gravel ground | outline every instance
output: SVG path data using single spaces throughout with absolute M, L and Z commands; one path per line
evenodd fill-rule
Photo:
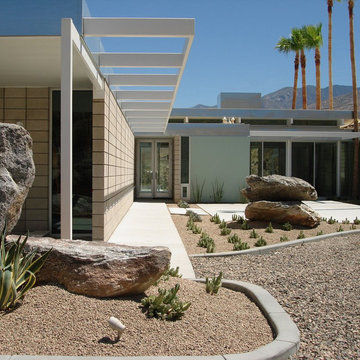
M 222 288 L 217 295 L 208 295 L 205 290 L 205 285 L 182 279 L 174 278 L 165 283 L 161 282 L 159 286 L 163 288 L 173 287 L 176 283 L 180 283 L 179 298 L 183 301 L 191 301 L 191 305 L 181 320 L 173 322 L 146 318 L 139 307 L 142 296 L 128 298 L 98 299 L 70 293 L 59 287 L 50 285 L 34 287 L 26 296 L 23 304 L 10 313 L 0 313 L 0 354 L 99 356 L 202 355 L 210 355 L 250 351 L 273 340 L 271 328 L 257 306 L 243 294 Z M 106 323 L 111 315 L 120 319 L 127 326 L 119 342 L 114 342 L 115 333 Z M 157 294 L 157 287 L 148 289 L 147 294 Z
M 352 235 L 345 237 L 339 237 L 305 245 L 285 248 L 269 254 L 259 255 L 247 255 L 212 258 L 191 258 L 197 277 L 209 276 L 220 271 L 224 271 L 224 278 L 246 281 L 262 286 L 271 293 L 291 316 L 299 328 L 301 336 L 301 344 L 298 352 L 292 359 L 360 359 L 360 290 L 359 286 L 360 264 L 360 235 Z

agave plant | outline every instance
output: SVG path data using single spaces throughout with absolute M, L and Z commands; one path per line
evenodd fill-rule
M 18 240 L 10 244 L 6 244 L 6 224 L 1 234 L 0 255 L 0 310 L 4 311 L 13 308 L 25 295 L 27 291 L 33 287 L 36 281 L 36 277 L 35 274 L 40 270 L 49 254 L 51 250 L 48 251 L 40 257 L 35 258 L 36 250 L 26 254 L 22 253 L 28 238 L 28 234 L 22 242 L 20 235 Z

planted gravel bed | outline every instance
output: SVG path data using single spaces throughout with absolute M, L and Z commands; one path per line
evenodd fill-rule
M 360 359 L 360 290 L 359 286 L 360 266 L 360 235 L 351 235 L 324 240 L 319 242 L 285 248 L 267 254 L 209 258 L 195 258 L 191 259 L 197 277 L 209 276 L 220 271 L 224 271 L 224 277 L 253 283 L 261 286 L 271 293 L 290 315 L 299 328 L 301 341 L 299 352 L 291 359 Z

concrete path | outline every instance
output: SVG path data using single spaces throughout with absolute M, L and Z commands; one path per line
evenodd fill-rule
M 302 201 L 306 204 L 315 210 L 322 217 L 328 218 L 332 217 L 340 222 L 347 218 L 351 223 L 356 217 L 360 220 L 360 206 L 352 204 L 329 200 L 319 200 L 317 201 Z M 230 221 L 233 214 L 244 216 L 244 212 L 247 204 L 237 203 L 233 204 L 198 204 L 198 206 L 207 212 L 211 215 L 218 213 L 221 219 L 223 219 L 226 221 Z
M 165 246 L 169 248 L 172 254 L 171 259 L 171 267 L 175 267 L 179 266 L 179 272 L 186 278 L 195 278 L 195 274 L 181 239 L 173 222 L 167 207 L 165 203 L 138 202 L 134 202 L 130 209 L 116 229 L 109 241 L 109 242 L 127 245 L 142 246 Z

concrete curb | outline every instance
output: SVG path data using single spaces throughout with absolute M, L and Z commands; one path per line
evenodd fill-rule
M 351 230 L 349 231 L 345 231 L 322 235 L 314 237 L 290 241 L 262 247 L 239 251 L 234 251 L 217 253 L 195 254 L 190 254 L 189 257 L 220 257 L 225 256 L 246 255 L 258 255 L 268 253 L 275 250 L 286 247 L 298 245 L 302 245 L 307 243 L 316 242 L 326 239 L 334 237 L 340 237 L 352 234 L 360 234 L 360 230 Z
M 160 360 L 199 360 L 203 359 L 222 360 L 285 360 L 297 351 L 300 341 L 299 330 L 295 324 L 272 295 L 263 288 L 259 286 L 244 282 L 229 280 L 222 280 L 222 286 L 236 291 L 240 291 L 244 293 L 255 302 L 271 325 L 276 337 L 274 341 L 255 350 L 250 352 L 238 354 L 229 354 L 210 356 L 157 356 L 135 357 L 109 357 L 93 356 L 89 357 L 65 356 L 47 356 L 9 355 L 0 355 L 0 360 L 143 360 L 147 359 Z M 206 279 L 192 279 L 192 280 L 204 283 Z

